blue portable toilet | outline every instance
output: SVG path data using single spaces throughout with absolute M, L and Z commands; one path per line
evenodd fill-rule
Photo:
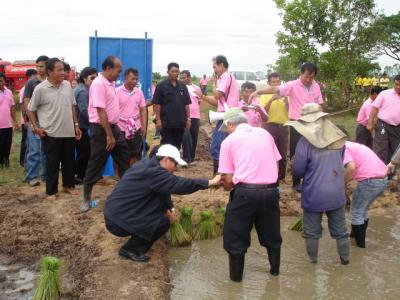
M 146 31 L 144 38 L 129 38 L 107 37 L 98 37 L 97 32 L 95 30 L 95 36 L 89 38 L 89 46 L 90 66 L 95 68 L 100 72 L 102 69 L 101 65 L 105 58 L 110 55 L 116 56 L 122 61 L 123 69 L 116 83 L 117 86 L 122 84 L 124 80 L 124 71 L 128 68 L 132 67 L 137 69 L 139 72 L 139 77 L 138 86 L 143 92 L 146 99 L 152 99 L 152 93 L 151 89 L 152 85 L 152 63 L 153 41 L 152 39 L 148 39 Z M 111 155 L 107 161 L 103 174 L 105 176 L 114 176 L 114 170 Z

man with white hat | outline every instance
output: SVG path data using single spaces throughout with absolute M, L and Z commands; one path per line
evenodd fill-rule
M 104 210 L 106 228 L 113 234 L 120 237 L 132 236 L 120 249 L 119 255 L 130 260 L 146 262 L 150 259 L 145 254 L 158 239 L 168 231 L 170 224 L 176 223 L 176 217 L 171 199 L 171 194 L 188 194 L 214 186 L 219 185 L 221 177 L 218 175 L 211 180 L 199 179 L 191 179 L 174 176 L 177 165 L 186 165 L 185 161 L 181 159 L 178 149 L 170 144 L 164 144 L 158 148 L 157 152 L 149 159 L 143 159 L 127 170 L 107 199 Z
M 318 244 L 322 234 L 321 227 L 322 216 L 325 211 L 328 218 L 328 225 L 331 236 L 337 241 L 337 247 L 341 262 L 344 266 L 349 263 L 349 241 L 345 218 L 345 204 L 346 200 L 345 193 L 343 168 L 344 146 L 346 139 L 346 135 L 326 118 L 327 114 L 322 112 L 320 106 L 316 103 L 310 103 L 303 106 L 301 110 L 301 117 L 296 121 L 290 121 L 285 124 L 293 127 L 303 136 L 299 141 L 296 148 L 292 169 L 293 175 L 303 179 L 303 183 L 301 199 L 301 205 L 303 209 L 303 236 L 306 241 L 306 249 L 311 262 L 316 263 L 318 258 Z
M 232 281 L 241 282 L 243 273 L 245 253 L 250 245 L 250 233 L 254 223 L 258 236 L 261 245 L 267 248 L 271 275 L 278 276 L 280 264 L 280 251 L 282 240 L 280 233 L 280 218 L 278 182 L 278 162 L 281 158 L 272 136 L 265 130 L 259 127 L 253 127 L 247 124 L 247 117 L 240 108 L 231 108 L 224 113 L 223 124 L 220 130 L 224 130 L 231 134 L 221 144 L 218 173 L 222 174 L 222 182 L 225 190 L 231 190 L 230 200 L 227 206 L 224 227 L 223 239 L 224 249 L 229 253 L 230 277 Z

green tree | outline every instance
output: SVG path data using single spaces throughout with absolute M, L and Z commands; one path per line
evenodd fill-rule
M 374 24 L 376 13 L 374 0 L 274 0 L 281 14 L 284 31 L 277 33 L 277 43 L 280 48 L 281 55 L 276 64 L 278 70 L 289 70 L 290 74 L 284 76 L 293 74 L 293 69 L 297 68 L 306 61 L 318 63 L 319 71 L 318 79 L 326 84 L 328 93 L 328 105 L 334 108 L 350 107 L 360 99 L 353 87 L 354 77 L 359 73 L 367 74 L 378 67 L 370 61 L 375 57 L 370 53 L 374 43 L 374 38 L 365 30 Z
M 393 15 L 387 16 L 381 15 L 376 21 L 376 22 L 369 32 L 371 34 L 376 36 L 376 43 L 373 49 L 377 55 L 385 55 L 400 62 L 400 12 L 397 13 Z

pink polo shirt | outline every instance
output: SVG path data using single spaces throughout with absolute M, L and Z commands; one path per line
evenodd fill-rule
M 301 116 L 301 109 L 305 104 L 310 103 L 314 103 L 323 104 L 323 100 L 319 85 L 314 80 L 309 88 L 308 88 L 302 83 L 300 79 L 295 80 L 291 81 L 279 86 L 279 96 L 290 96 L 289 107 L 289 118 L 295 120 L 299 119 Z
M 225 110 L 223 103 L 227 103 L 228 107 L 230 108 L 239 106 L 238 101 L 239 103 L 239 89 L 238 91 L 236 80 L 234 76 L 227 71 L 224 73 L 218 78 L 216 90 L 221 92 L 225 95 L 219 99 L 217 111 L 220 112 L 224 112 Z
M 372 106 L 373 100 L 372 102 L 371 98 L 368 98 L 362 105 L 359 111 L 357 118 L 357 123 L 364 126 L 367 126 L 368 121 Z
M 88 107 L 89 123 L 101 123 L 97 112 L 97 108 L 105 108 L 108 118 L 109 123 L 113 124 L 117 124 L 119 120 L 119 103 L 116 91 L 114 82 L 109 82 L 100 72 L 92 83 L 89 90 L 89 103 Z
M 127 119 L 133 117 L 135 120 L 136 124 L 141 126 L 140 109 L 146 107 L 146 104 L 143 92 L 139 88 L 135 87 L 131 92 L 123 85 L 116 89 L 116 91 L 119 102 L 120 117 Z M 118 125 L 122 131 L 125 131 L 125 126 L 126 122 L 122 122 L 119 119 Z
M 243 183 L 254 184 L 267 184 L 276 183 L 278 179 L 278 168 L 277 163 L 281 158 L 272 136 L 266 130 L 257 127 L 253 127 L 248 124 L 239 124 L 234 132 L 229 135 L 221 144 L 218 172 L 224 174 L 233 174 L 233 184 Z
M 361 181 L 366 179 L 375 178 L 382 178 L 386 176 L 388 170 L 387 167 L 371 149 L 364 145 L 352 142 L 346 142 L 345 147 L 344 162 L 344 166 L 351 161 L 353 161 L 355 165 L 355 169 L 354 178 L 357 181 Z
M 253 109 L 250 109 L 244 112 L 247 118 L 249 124 L 254 127 L 261 127 L 263 122 L 261 116 L 261 114 Z M 257 98 L 254 98 L 252 102 L 252 105 L 256 106 L 260 106 L 259 100 L 258 96 Z M 241 108 L 248 105 L 244 100 L 241 100 L 239 103 L 239 107 Z M 266 114 L 267 114 L 264 108 L 262 107 L 260 107 L 262 111 Z
M 400 95 L 393 89 L 389 89 L 381 92 L 373 103 L 372 106 L 378 109 L 378 118 L 383 121 L 391 125 L 396 126 L 400 124 Z
M 13 127 L 12 126 L 11 109 L 15 104 L 13 98 L 12 92 L 4 86 L 4 91 L 0 90 L 0 129 Z
M 23 104 L 24 100 L 24 96 L 25 86 L 19 91 L 19 104 Z M 24 124 L 24 120 L 22 112 L 22 111 L 21 109 L 20 116 L 20 124 L 22 125 Z
M 196 91 L 197 91 L 201 93 L 201 91 L 199 87 L 193 84 L 189 85 L 186 85 L 187 88 L 190 96 L 191 102 L 191 103 L 189 106 L 190 114 L 190 118 L 200 119 L 200 112 L 199 99 L 195 93 L 193 92 Z
M 206 86 L 208 83 L 208 79 L 207 78 L 205 79 L 201 79 L 200 82 L 201 87 L 202 86 Z

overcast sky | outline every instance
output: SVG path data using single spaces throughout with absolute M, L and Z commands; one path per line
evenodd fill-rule
M 219 1 L 215 0 L 189 1 L 172 0 L 168 1 L 109 1 L 99 0 L 95 1 L 73 0 L 68 1 L 46 0 L 35 1 L 21 0 L 1 1 L 0 57 L 5 60 L 35 59 L 43 53 L 49 56 L 65 57 L 70 64 L 77 66 L 78 70 L 88 65 L 89 59 L 88 37 L 93 35 L 97 28 L 99 36 L 116 37 L 142 38 L 147 30 L 148 37 L 153 39 L 153 70 L 164 74 L 168 63 L 172 61 L 178 62 L 182 69 L 188 69 L 198 75 L 204 73 L 211 74 L 211 58 L 218 54 L 226 55 L 231 66 L 230 69 L 251 70 L 265 70 L 265 65 L 274 63 L 278 56 L 278 49 L 275 43 L 275 33 L 281 29 L 279 14 L 272 0 Z M 388 14 L 393 14 L 400 10 L 400 0 L 376 0 L 378 8 Z M 391 65 L 396 61 L 385 58 L 379 58 L 380 66 Z

